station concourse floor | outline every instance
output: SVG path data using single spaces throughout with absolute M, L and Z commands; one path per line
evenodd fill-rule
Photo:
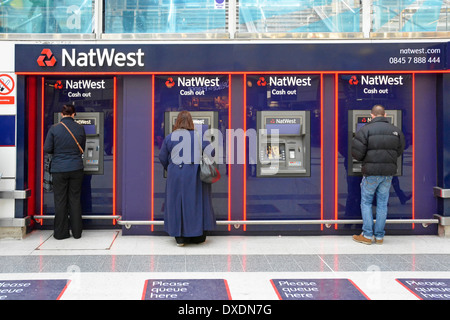
M 371 300 L 419 300 L 419 298 L 395 279 L 450 279 L 450 239 L 437 236 L 386 236 L 383 245 L 366 245 L 354 242 L 350 236 L 209 236 L 204 244 L 193 244 L 177 247 L 173 238 L 165 236 L 122 236 L 121 230 L 85 230 L 81 239 L 54 240 L 51 230 L 34 230 L 21 240 L 0 239 L 0 281 L 40 280 L 59 279 L 71 280 L 58 299 L 64 300 L 143 300 L 146 280 L 151 279 L 225 279 L 228 286 L 229 295 L 232 300 L 280 300 L 271 280 L 276 279 L 348 279 Z

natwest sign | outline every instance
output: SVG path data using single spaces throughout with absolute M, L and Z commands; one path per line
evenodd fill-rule
M 16 72 L 26 71 L 43 72 L 123 72 L 143 71 L 146 66 L 146 55 L 145 51 L 141 46 L 135 45 L 99 45 L 95 46 L 89 45 L 16 45 Z
M 232 72 L 241 73 L 284 72 L 275 77 L 267 75 L 258 80 L 257 85 L 262 86 L 280 87 L 284 86 L 309 88 L 312 84 L 308 75 L 300 76 L 285 74 L 293 70 L 297 72 L 306 71 L 310 72 L 351 71 L 362 73 L 366 71 L 403 71 L 408 72 L 420 70 L 445 70 L 448 66 L 447 42 L 395 43 L 252 43 L 230 42 L 221 43 L 211 42 L 199 43 L 195 42 L 170 43 L 164 42 L 114 43 L 107 41 L 100 41 L 81 44 L 60 43 L 46 44 L 30 44 L 22 42 L 15 44 L 15 72 L 27 74 L 72 73 L 126 73 L 130 72 L 169 73 L 179 74 L 184 73 L 225 73 Z M 366 80 L 376 82 L 393 81 L 400 86 L 401 78 L 384 79 L 380 77 Z M 329 59 L 329 52 L 337 52 L 333 59 Z M 264 52 L 264 55 L 255 55 L 255 52 Z M 363 79 L 358 79 L 360 84 Z
M 101 67 L 105 66 L 112 67 L 114 66 L 119 67 L 131 67 L 138 66 L 142 67 L 145 65 L 143 61 L 144 53 L 141 48 L 140 48 L 133 52 L 124 52 L 117 50 L 114 48 L 104 48 L 102 49 L 98 48 L 94 49 L 92 48 L 87 52 L 78 50 L 75 48 L 68 50 L 62 47 L 62 67 L 69 65 L 73 67 L 95 67 L 99 66 Z

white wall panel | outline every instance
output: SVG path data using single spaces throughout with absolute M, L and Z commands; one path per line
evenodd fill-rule
M 9 190 L 15 190 L 15 179 L 8 179 L 11 178 L 15 178 L 16 174 L 16 147 L 0 147 L 0 173 L 3 177 L 0 181 L 0 191 Z
M 14 67 L 15 62 L 15 58 L 14 57 L 15 52 L 14 45 L 15 47 L 15 42 L 9 41 L 1 41 L 0 60 L 0 72 L 3 73 L 10 73 L 15 71 L 15 65 Z
M 0 199 L 0 219 L 10 218 L 14 218 L 15 214 L 14 212 L 15 210 L 15 200 L 13 199 Z

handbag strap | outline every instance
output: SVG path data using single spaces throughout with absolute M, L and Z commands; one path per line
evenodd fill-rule
M 195 136 L 196 136 L 199 143 L 198 144 L 200 155 L 203 156 L 203 154 L 202 141 L 200 136 L 197 131 L 194 131 Z
M 60 123 L 65 127 L 72 137 L 76 143 L 82 155 L 83 153 L 84 155 L 84 152 L 80 145 L 75 137 L 66 125 L 61 121 Z

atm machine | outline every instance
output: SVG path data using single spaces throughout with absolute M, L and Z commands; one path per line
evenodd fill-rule
M 218 129 L 218 111 L 189 111 L 193 119 L 194 125 L 198 131 L 202 135 L 203 139 L 207 139 L 210 143 L 218 143 L 220 139 L 216 139 L 214 132 L 207 130 L 212 129 Z M 176 121 L 179 112 L 165 112 L 165 122 L 164 126 L 165 130 L 165 136 L 171 133 Z
M 311 152 L 310 141 L 310 111 L 258 111 L 257 116 L 258 153 L 257 170 L 257 177 L 310 177 Z
M 357 131 L 365 125 L 371 121 L 371 110 L 349 110 L 348 113 L 349 124 L 348 127 L 348 175 L 353 176 L 362 176 L 361 170 L 362 162 L 356 160 L 352 157 L 351 152 L 352 141 Z M 390 123 L 401 129 L 402 127 L 402 117 L 401 110 L 385 110 L 386 118 L 389 118 Z M 402 176 L 402 156 L 397 159 L 397 172 L 396 176 Z
M 214 148 L 214 150 L 218 150 L 217 146 L 221 139 L 217 139 L 215 135 L 218 133 L 208 129 L 218 129 L 218 111 L 189 111 L 192 117 L 193 121 L 195 127 L 201 135 L 200 139 L 204 139 L 210 142 Z M 164 125 L 165 137 L 172 132 L 179 112 L 167 111 L 169 112 L 165 112 Z M 218 158 L 220 153 L 216 152 L 215 157 L 216 163 L 220 163 L 217 160 L 217 156 Z M 168 173 L 164 169 L 164 177 L 166 178 Z
M 77 112 L 74 120 L 78 123 L 84 126 L 86 137 L 86 145 L 83 157 L 84 167 L 84 173 L 92 175 L 103 175 L 104 171 L 104 113 L 100 112 Z M 61 113 L 55 113 L 54 118 L 55 123 L 59 122 L 62 117 Z
M 195 127 L 202 136 L 203 138 L 214 144 L 219 143 L 219 139 L 216 139 L 213 130 L 208 129 L 215 129 L 219 128 L 219 112 L 215 111 L 189 111 L 192 117 L 193 122 Z M 177 119 L 179 112 L 175 111 L 166 111 L 164 114 L 164 137 L 171 133 Z

